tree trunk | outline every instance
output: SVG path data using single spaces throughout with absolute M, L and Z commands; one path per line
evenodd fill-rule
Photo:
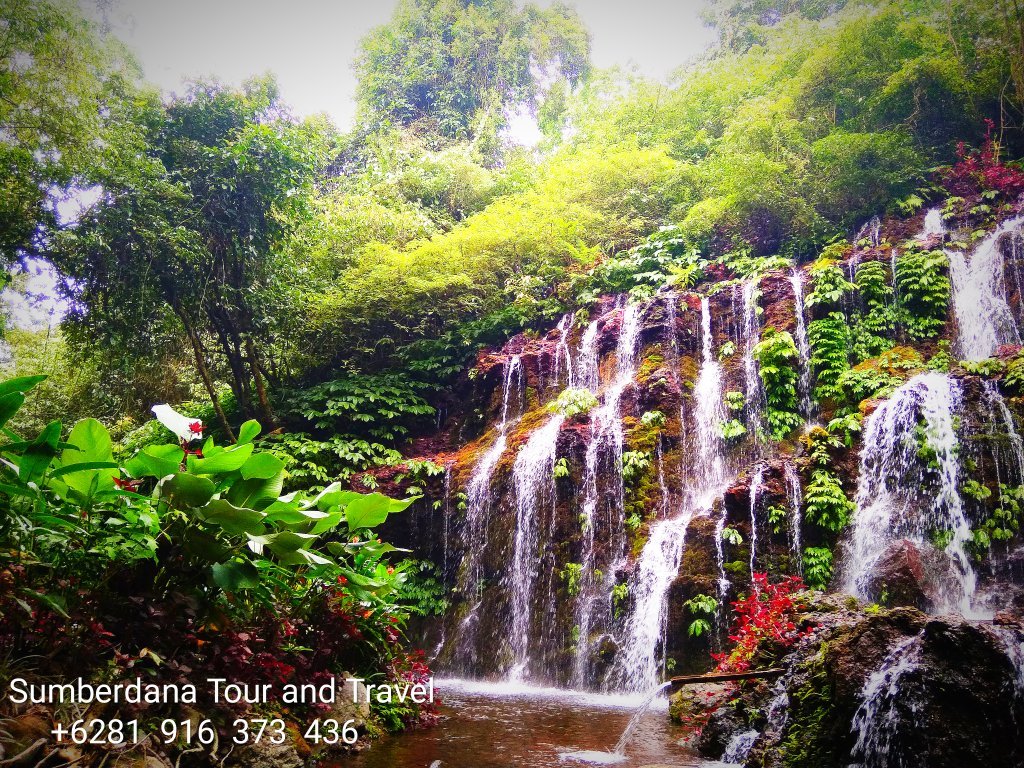
M 200 340 L 184 312 L 179 309 L 176 311 L 185 329 L 193 348 L 197 368 L 209 395 L 211 402 L 227 438 L 232 442 L 236 440 L 220 401 L 214 382 L 205 361 L 205 354 Z
M 251 336 L 247 334 L 245 338 L 246 349 L 248 357 L 262 417 L 264 421 L 264 427 L 268 432 L 275 427 L 275 419 L 266 389 L 263 375 L 261 369 L 262 365 Z

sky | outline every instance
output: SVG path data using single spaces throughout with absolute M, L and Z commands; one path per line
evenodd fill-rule
M 355 77 L 351 67 L 364 33 L 390 19 L 396 0 L 130 0 L 105 0 L 107 18 L 113 33 L 127 44 L 141 63 L 146 79 L 169 92 L 181 91 L 183 79 L 214 75 L 223 82 L 237 84 L 252 75 L 270 71 L 277 75 L 283 98 L 299 116 L 327 112 L 341 130 L 350 127 L 354 114 Z M 634 66 L 640 73 L 660 80 L 711 44 L 713 33 L 700 22 L 701 0 L 571 0 L 593 35 L 592 61 L 597 67 Z M 97 0 L 80 0 L 95 16 Z M 550 5 L 551 0 L 540 0 L 540 5 Z
M 371 29 L 388 21 L 398 0 L 115 0 L 78 0 L 86 14 L 105 21 L 112 33 L 128 45 L 141 65 L 145 79 L 170 93 L 182 91 L 185 80 L 212 76 L 227 84 L 238 84 L 249 77 L 269 71 L 276 74 L 283 98 L 300 117 L 326 111 L 339 129 L 349 129 L 354 117 L 355 76 L 352 67 L 360 39 Z M 592 35 L 592 63 L 599 68 L 620 66 L 660 80 L 707 48 L 715 36 L 699 19 L 704 0 L 571 0 Z M 53 298 L 55 275 L 41 264 L 31 264 L 24 282 L 26 293 L 4 290 L 1 300 L 9 320 L 20 327 L 39 328 L 58 322 L 65 309 Z M 509 136 L 523 144 L 533 144 L 540 136 L 531 117 L 513 116 Z M 61 215 L 72 217 L 84 200 L 75 198 L 60 206 Z M 541 6 L 551 5 L 552 0 L 537 0 Z M 5 355 L 0 347 L 0 368 Z

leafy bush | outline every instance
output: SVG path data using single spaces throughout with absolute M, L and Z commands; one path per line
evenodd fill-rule
M 803 556 L 804 575 L 808 585 L 811 589 L 823 590 L 827 588 L 833 576 L 833 553 L 828 547 L 808 547 L 804 549 Z
M 712 654 L 712 658 L 717 662 L 717 670 L 723 672 L 746 672 L 763 662 L 773 661 L 772 653 L 792 646 L 804 633 L 797 629 L 791 619 L 798 607 L 794 595 L 804 588 L 800 577 L 789 576 L 774 584 L 769 581 L 766 573 L 752 573 L 751 578 L 751 593 L 732 604 L 735 618 L 730 640 L 735 644 L 728 653 Z
M 713 617 L 718 608 L 718 600 L 706 594 L 699 594 L 684 602 L 684 608 L 695 617 L 690 623 L 687 631 L 689 636 L 698 637 L 710 631 L 712 627 L 708 617 Z
M 897 259 L 895 280 L 901 321 L 906 332 L 912 339 L 921 340 L 932 338 L 940 333 L 946 322 L 951 289 L 947 275 L 948 259 L 942 251 L 910 251 L 902 252 Z
M 760 341 L 753 349 L 753 353 L 759 364 L 759 373 L 763 383 L 767 406 L 765 413 L 771 436 L 776 440 L 782 440 L 803 423 L 799 410 L 797 391 L 799 353 L 792 337 L 788 332 L 779 332 L 770 327 L 765 329 Z
M 548 404 L 547 408 L 551 411 L 567 418 L 572 418 L 588 414 L 594 408 L 598 405 L 598 399 L 588 388 L 567 388 L 561 392 L 555 400 Z

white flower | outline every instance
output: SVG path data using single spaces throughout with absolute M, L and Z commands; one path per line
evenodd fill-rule
M 202 439 L 203 424 L 201 420 L 184 416 L 166 404 L 160 404 L 152 407 L 152 411 L 159 422 L 171 431 L 183 442 L 190 442 L 196 439 Z

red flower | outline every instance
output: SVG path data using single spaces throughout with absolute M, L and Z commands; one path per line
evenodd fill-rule
M 189 430 L 193 433 L 200 434 L 202 433 L 202 421 L 193 421 L 188 426 Z

